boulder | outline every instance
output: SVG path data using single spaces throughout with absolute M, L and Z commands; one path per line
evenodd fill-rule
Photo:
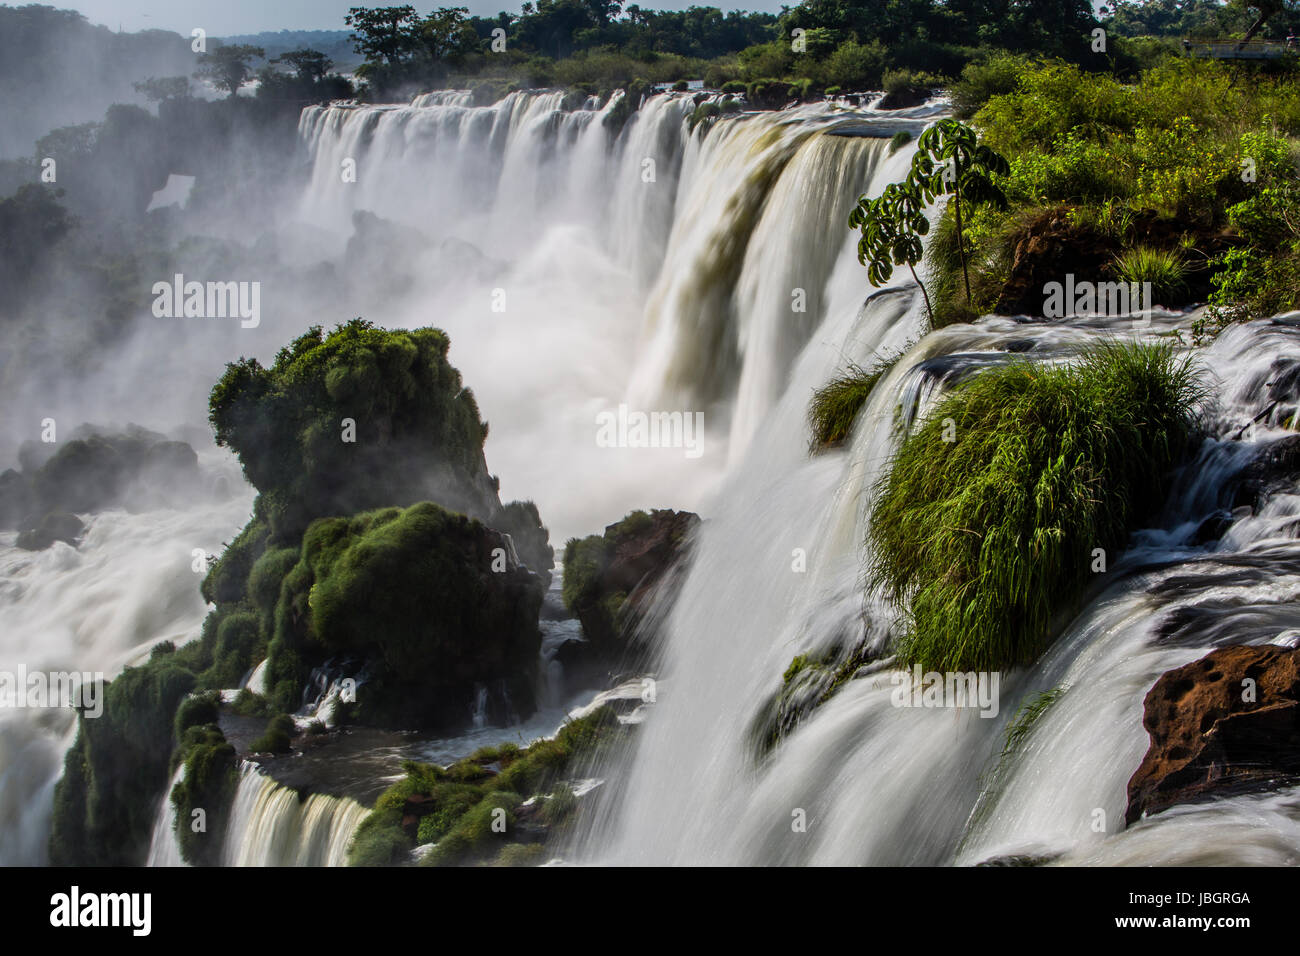
M 43 550 L 51 546 L 58 540 L 76 548 L 85 530 L 85 524 L 75 515 L 63 512 L 53 512 L 47 514 L 37 522 L 30 522 L 33 526 L 21 531 L 16 541 L 16 546 L 22 549 L 34 551 Z
M 1261 445 L 1257 454 L 1229 480 L 1225 494 L 1230 497 L 1230 507 L 1248 506 L 1257 512 L 1271 494 L 1293 487 L 1300 476 L 1300 435 L 1291 435 Z
M 1127 822 L 1131 824 L 1146 814 L 1159 812 L 1179 803 L 1193 802 L 1217 795 L 1265 789 L 1300 781 L 1300 651 L 1275 645 L 1234 645 L 1219 649 L 1196 661 L 1163 674 L 1145 697 L 1143 724 L 1150 737 L 1150 748 L 1128 784 Z
M 653 633 L 643 633 L 641 627 L 651 606 L 654 593 L 686 551 L 691 535 L 701 520 L 695 513 L 656 509 L 649 513 L 640 510 L 605 528 L 603 535 L 571 540 L 566 546 L 564 566 L 564 598 L 566 607 L 578 618 L 594 653 L 605 660 L 631 649 L 643 650 L 655 641 Z

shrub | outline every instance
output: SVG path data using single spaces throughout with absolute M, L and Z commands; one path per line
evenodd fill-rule
M 179 740 L 190 727 L 217 723 L 219 714 L 219 693 L 214 690 L 204 693 L 191 695 L 182 701 L 176 713 L 174 724 L 176 736 Z
M 242 688 L 231 703 L 230 708 L 232 712 L 240 716 L 251 717 L 265 717 L 267 713 L 267 705 L 265 699 L 247 688 Z
M 873 39 L 870 44 L 861 44 L 854 40 L 848 40 L 839 45 L 825 61 L 824 77 L 827 84 L 853 91 L 864 91 L 879 88 L 887 58 L 887 51 L 878 39 Z
M 901 148 L 909 143 L 913 140 L 913 136 L 908 130 L 900 130 L 893 135 L 889 142 L 889 154 L 891 155 L 897 152 Z
M 994 96 L 1014 93 L 1018 87 L 1022 71 L 1033 66 L 1034 61 L 1022 55 L 1004 51 L 999 51 L 979 60 L 966 64 L 959 78 L 952 88 L 953 113 L 960 119 L 970 119 Z
M 733 80 L 722 84 L 720 88 L 721 93 L 732 95 L 743 95 L 746 91 L 746 84 Z
M 270 720 L 263 735 L 250 744 L 252 751 L 262 753 L 286 753 L 291 751 L 291 741 L 296 732 L 296 727 L 292 718 L 286 714 L 280 714 Z
M 1172 306 L 1180 304 L 1187 292 L 1187 264 L 1177 250 L 1166 250 L 1143 245 L 1131 248 L 1118 255 L 1115 262 L 1116 271 L 1125 283 L 1150 283 L 1153 297 L 1161 304 Z
M 1128 531 L 1160 503 L 1167 474 L 1189 446 L 1202 393 L 1188 360 L 1178 358 L 1172 347 L 1107 343 L 1090 348 L 1076 367 L 1050 368 L 1019 360 L 961 383 L 903 443 L 878 488 L 871 511 L 872 583 L 906 608 L 907 630 L 898 643 L 899 662 L 937 671 L 993 670 L 1031 662 L 1049 642 L 1054 624 L 1091 579 L 1094 548 L 1111 552 L 1123 546 Z

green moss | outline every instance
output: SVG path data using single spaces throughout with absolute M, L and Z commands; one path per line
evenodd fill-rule
M 211 566 L 201 585 L 201 592 L 207 603 L 224 604 L 240 603 L 245 600 L 250 571 L 265 549 L 269 530 L 265 522 L 255 517 L 227 547 Z
M 250 611 L 231 611 L 220 616 L 216 634 L 212 666 L 202 674 L 202 683 L 207 687 L 236 688 L 255 660 L 260 658 L 265 652 L 258 615 Z
M 723 113 L 722 107 L 716 102 L 707 101 L 698 105 L 693 111 L 688 119 L 688 128 L 692 133 L 702 123 L 715 119 Z
M 96 719 L 80 718 L 77 737 L 65 756 L 63 776 L 55 788 L 49 852 L 53 865 L 92 866 L 132 866 L 144 863 L 159 798 L 169 779 L 175 716 L 180 704 L 195 686 L 196 676 L 174 661 L 175 654 L 163 653 L 143 667 L 128 667 L 104 689 L 104 713 Z
M 185 770 L 184 777 L 173 787 L 170 798 L 176 813 L 176 839 L 183 859 L 192 865 L 219 865 L 228 823 L 229 809 L 237 786 L 236 753 L 216 725 L 189 727 L 180 741 Z
M 1076 367 L 1049 368 L 1021 360 L 974 376 L 937 405 L 923 425 L 905 440 L 877 492 L 872 510 L 872 582 L 907 608 L 908 627 L 897 648 L 901 663 L 938 671 L 994 670 L 1034 661 L 1093 574 L 1094 548 L 1112 554 L 1123 547 L 1129 530 L 1159 509 L 1168 473 L 1190 445 L 1202 391 L 1187 360 L 1180 360 L 1171 347 L 1107 343 L 1090 349 Z
M 210 395 L 210 417 L 218 443 L 236 451 L 249 481 L 258 488 L 273 541 L 292 544 L 314 518 L 435 499 L 451 508 L 485 516 L 496 508 L 495 491 L 484 466 L 482 450 L 487 431 L 472 394 L 446 359 L 450 341 L 440 330 L 385 331 L 356 319 L 325 335 L 315 327 L 281 350 L 270 369 L 250 358 L 230 365 Z
M 503 847 L 493 863 L 494 866 L 511 867 L 536 866 L 542 864 L 547 858 L 546 847 L 542 844 L 528 844 L 512 843 Z
M 447 768 L 409 761 L 403 765 L 405 776 L 386 790 L 359 829 L 349 853 L 349 865 L 387 865 L 404 862 L 413 845 L 437 842 L 437 848 L 422 860 L 427 865 L 478 863 L 492 859 L 500 845 L 511 841 L 514 824 L 513 812 L 527 796 L 545 797 L 539 816 L 545 828 L 568 826 L 580 808 L 572 790 L 559 784 L 562 776 L 586 770 L 586 763 L 600 759 L 627 734 L 611 708 L 604 707 L 583 718 L 567 723 L 553 739 L 539 740 L 522 750 L 511 743 L 483 749 Z M 492 809 L 505 809 L 506 832 L 491 831 Z M 484 765 L 498 763 L 502 771 L 494 774 Z
M 263 734 L 250 745 L 251 751 L 259 753 L 286 753 L 292 750 L 291 742 L 296 733 L 296 726 L 291 716 L 287 714 L 278 714 L 270 720 Z
M 177 711 L 174 723 L 174 733 L 178 739 L 182 738 L 186 730 L 191 727 L 217 723 L 220 705 L 220 695 L 216 690 L 188 697 L 182 702 Z
M 514 811 L 522 800 L 517 793 L 507 791 L 495 791 L 488 794 L 478 803 L 465 812 L 421 861 L 423 866 L 458 865 L 482 861 L 496 854 L 513 833 L 515 822 Z
M 268 668 L 273 703 L 286 709 L 304 684 L 311 663 L 342 652 L 355 652 L 374 662 L 374 676 L 356 702 L 358 720 L 393 725 L 432 723 L 457 712 L 475 683 L 504 682 L 519 712 L 530 713 L 540 633 L 536 625 L 544 584 L 524 572 L 505 574 L 493 571 L 491 551 L 502 539 L 478 522 L 425 501 L 404 510 L 392 508 L 314 522 L 304 537 L 300 560 L 283 580 Z
M 252 717 L 267 717 L 268 709 L 266 699 L 247 688 L 242 688 L 230 704 L 230 710 L 239 716 Z
M 405 862 L 413 846 L 412 842 L 401 827 L 401 812 L 396 810 L 376 810 L 366 817 L 358 827 L 349 848 L 348 859 L 349 866 L 390 866 Z

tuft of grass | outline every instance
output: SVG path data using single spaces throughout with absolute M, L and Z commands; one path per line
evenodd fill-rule
M 1162 304 L 1180 304 L 1188 291 L 1187 275 L 1189 266 L 1179 251 L 1140 245 L 1123 251 L 1113 258 L 1116 271 L 1124 282 L 1137 283 L 1150 282 L 1153 297 Z
M 1043 714 L 1066 692 L 1062 685 L 1047 690 L 1028 700 L 1016 711 L 1006 731 L 1004 743 L 1000 759 L 1005 760 L 1018 751 L 1025 740 Z
M 939 671 L 994 670 L 1032 662 L 1047 645 L 1057 624 L 1071 610 L 1091 576 L 1095 548 L 1111 553 L 1123 547 L 1129 531 L 1161 505 L 1167 475 L 1190 446 L 1205 393 L 1190 362 L 1171 346 L 1106 342 L 1088 348 L 1077 365 L 1051 368 L 1021 359 L 970 378 L 939 404 L 921 426 L 903 442 L 877 489 L 872 508 L 870 582 L 906 609 L 906 630 L 896 647 L 901 664 Z
M 904 130 L 900 130 L 890 138 L 888 151 L 889 155 L 892 155 L 904 146 L 911 142 L 914 137 L 910 131 Z
M 810 454 L 837 446 L 847 439 L 858 414 L 869 398 L 875 386 L 904 354 L 905 350 L 890 356 L 881 358 L 866 368 L 850 363 L 847 370 L 815 392 L 809 408 L 809 423 L 811 431 Z

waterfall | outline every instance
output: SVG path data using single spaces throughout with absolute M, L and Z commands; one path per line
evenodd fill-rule
M 1142 719 L 1142 698 L 1160 675 L 1229 642 L 1287 642 L 1300 621 L 1300 546 L 1295 537 L 1300 497 L 1279 494 L 1259 515 L 1238 521 L 1218 545 L 1196 547 L 1188 543 L 1200 520 L 1214 511 L 1222 483 L 1252 450 L 1232 438 L 1269 405 L 1264 383 L 1276 361 L 1300 361 L 1300 335 L 1293 327 L 1261 322 L 1231 329 L 1195 355 L 1221 396 L 1210 442 L 1184 471 L 1165 520 L 1155 515 L 1097 594 L 1036 665 L 1004 675 L 998 718 L 985 720 L 973 712 L 892 707 L 890 671 L 852 681 L 807 719 L 759 766 L 744 736 L 759 704 L 780 687 L 781 673 L 795 655 L 823 650 L 838 636 L 865 634 L 880 648 L 880 624 L 891 612 L 862 591 L 867 516 L 873 484 L 897 439 L 894 409 L 937 390 L 922 388 L 923 361 L 944 355 L 953 367 L 987 363 L 1014 340 L 1032 340 L 1034 358 L 1064 360 L 1101 335 L 1138 335 L 1127 322 L 1023 325 L 997 317 L 932 333 L 915 346 L 873 392 L 848 449 L 807 458 L 804 410 L 810 390 L 827 380 L 845 356 L 857 362 L 919 324 L 915 305 L 902 317 L 898 296 L 883 295 L 828 322 L 801 358 L 786 395 L 719 496 L 719 510 L 701 530 L 693 562 L 668 623 L 666 686 L 630 767 L 625 804 L 600 821 L 583 848 L 597 860 L 640 863 L 971 864 L 1007 855 L 1034 855 L 1076 862 L 1293 862 L 1300 854 L 1294 796 L 1243 797 L 1155 816 L 1124 830 L 1127 782 L 1148 746 Z M 1056 686 L 1065 691 L 1004 765 L 998 760 L 1008 723 L 1021 702 Z M 1218 607 L 1231 618 L 1203 632 L 1162 639 L 1157 630 L 1178 608 Z M 1218 819 L 1239 829 L 1255 822 L 1249 841 L 1214 840 L 1212 847 L 1189 848 L 1188 831 L 1206 834 Z M 792 573 L 791 552 L 807 549 L 807 573 Z M 790 818 L 799 809 L 807 816 L 807 833 L 793 832 Z M 1174 317 L 1165 316 L 1147 335 L 1168 331 Z M 1260 428 L 1257 441 L 1283 435 Z
M 44 551 L 30 552 L 16 548 L 12 532 L 0 536 L 0 670 L 102 672 L 109 681 L 126 665 L 143 661 L 154 644 L 168 639 L 179 645 L 197 636 L 207 608 L 197 588 L 202 576 L 192 569 L 194 548 L 212 555 L 237 534 L 250 513 L 251 494 L 179 511 L 154 511 L 138 514 L 117 511 L 85 516 L 88 531 L 76 549 L 59 542 Z M 53 789 L 63 770 L 63 757 L 75 738 L 76 724 L 72 710 L 0 709 L 0 865 L 38 865 L 46 862 Z
M 181 857 L 179 847 L 175 838 L 176 812 L 170 798 L 172 789 L 184 779 L 185 767 L 183 763 L 177 770 L 164 792 L 155 815 L 155 821 L 146 865 L 152 867 L 177 867 L 187 865 Z
M 296 791 L 280 785 L 253 764 L 244 761 L 241 767 L 239 783 L 231 810 L 222 861 L 226 866 L 345 866 L 348 847 L 353 833 L 369 811 L 353 799 L 313 794 L 302 800 Z
M 436 324 L 451 335 L 454 358 L 489 419 L 511 424 L 490 432 L 486 451 L 508 497 L 521 474 L 533 478 L 520 492 L 536 500 L 556 540 L 588 531 L 646 503 L 647 487 L 674 507 L 700 511 L 789 382 L 791 364 L 839 298 L 858 296 L 864 285 L 845 218 L 860 192 L 877 193 L 910 162 L 910 147 L 889 154 L 887 138 L 899 129 L 919 133 L 936 108 L 880 113 L 826 103 L 717 117 L 689 128 L 696 97 L 672 92 L 649 97 L 618 127 L 619 95 L 566 112 L 559 92 L 519 92 L 491 106 L 471 106 L 461 97 L 419 98 L 407 105 L 310 107 L 301 114 L 300 134 L 312 171 L 300 210 L 304 220 L 346 236 L 357 213 L 375 213 L 425 237 L 425 245 L 408 251 L 415 287 L 389 305 L 366 307 L 386 325 Z M 705 455 L 686 461 L 679 450 L 613 455 L 594 443 L 596 416 L 625 403 L 635 410 L 704 413 Z M 569 475 L 594 473 L 603 477 L 576 501 Z M 351 162 L 356 181 L 339 175 Z
M 666 623 L 661 691 L 616 777 L 619 799 L 602 801 L 568 855 L 580 861 L 646 863 L 972 864 L 1007 855 L 1047 856 L 1065 863 L 1294 862 L 1300 855 L 1297 798 L 1290 790 L 1177 808 L 1124 829 L 1125 785 L 1146 747 L 1141 698 L 1159 675 L 1229 641 L 1279 642 L 1300 625 L 1300 546 L 1294 537 L 1300 498 L 1281 494 L 1210 546 L 1189 543 L 1228 477 L 1252 452 L 1237 435 L 1266 409 L 1262 386 L 1276 360 L 1300 361 L 1300 331 L 1264 321 L 1232 328 L 1194 353 L 1220 397 L 1211 439 L 1178 478 L 1174 493 L 1039 662 L 1004 676 L 999 715 L 892 708 L 890 668 L 848 683 L 758 762 L 748 732 L 793 657 L 861 638 L 883 652 L 895 611 L 863 589 L 871 492 L 906 427 L 942 397 L 948 376 L 1025 351 L 1037 360 L 1068 361 L 1101 335 L 1161 336 L 1184 319 L 1165 314 L 1148 331 L 1101 319 L 1029 324 L 995 316 L 923 335 L 923 309 L 905 272 L 880 291 L 870 289 L 845 220 L 854 200 L 902 177 L 912 150 L 887 147 L 892 132 L 919 131 L 944 104 L 886 113 L 838 102 L 719 117 L 689 128 L 695 97 L 669 93 L 648 97 L 623 123 L 620 97 L 567 109 L 561 92 L 519 92 L 482 107 L 464 90 L 421 95 L 406 104 L 308 107 L 298 127 L 310 172 L 297 212 L 355 262 L 366 317 L 386 327 L 440 326 L 452 337 L 452 357 L 492 425 L 486 452 L 504 497 L 534 498 L 556 544 L 648 506 L 697 510 L 706 517 Z M 194 547 L 216 554 L 248 519 L 251 488 L 243 496 L 186 511 L 92 514 L 83 544 L 27 553 L 0 535 L 0 667 L 119 671 L 161 640 L 192 640 L 206 612 L 189 559 Z M 353 800 L 298 793 L 243 764 L 223 855 L 229 865 L 338 865 L 365 810 Z M 0 863 L 44 861 L 51 791 L 76 728 L 70 713 L 0 712 Z M 808 456 L 807 402 L 838 371 L 904 349 L 907 354 L 876 387 L 845 447 Z M 676 449 L 604 449 L 596 443 L 595 417 L 624 403 L 638 409 L 705 413 L 705 455 L 693 461 Z M 1000 760 L 1005 732 L 1019 704 L 1053 687 L 1064 690 L 1013 754 Z M 554 653 L 577 629 L 571 620 L 546 622 L 542 700 L 558 707 L 563 674 Z M 150 863 L 178 864 L 167 796 L 158 805 Z M 1172 614 L 1213 607 L 1203 631 L 1167 631 Z M 1282 435 L 1263 419 L 1254 441 Z M 264 664 L 247 677 L 248 687 L 265 686 Z M 806 814 L 807 832 L 791 830 L 793 812 Z

